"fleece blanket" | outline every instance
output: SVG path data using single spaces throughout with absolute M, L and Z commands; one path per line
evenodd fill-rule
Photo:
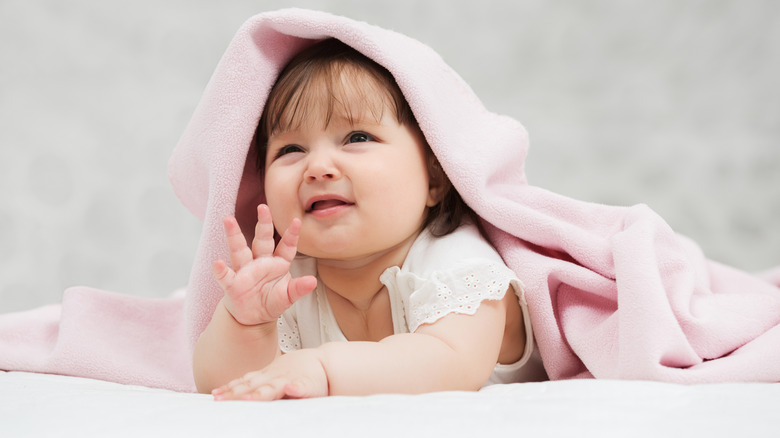
M 169 162 L 169 176 L 180 201 L 203 222 L 202 235 L 185 295 L 163 300 L 142 299 L 86 288 L 66 290 L 62 304 L 0 317 L 0 369 L 65 374 L 188 391 L 194 390 L 190 368 L 192 348 L 222 294 L 210 271 L 213 261 L 228 258 L 221 222 L 224 216 L 235 214 L 245 231 L 252 233 L 256 205 L 263 200 L 262 183 L 253 169 L 254 157 L 248 157 L 249 146 L 268 92 L 282 67 L 301 49 L 328 36 L 338 38 L 390 70 L 408 101 L 429 143 L 457 190 L 482 219 L 495 246 L 524 283 L 536 339 L 546 369 L 551 379 L 583 378 L 644 379 L 686 383 L 737 381 L 780 381 L 780 292 L 777 271 L 772 281 L 708 261 L 694 243 L 674 233 L 663 220 L 646 206 L 614 207 L 577 201 L 528 184 L 524 172 L 529 137 L 516 120 L 489 112 L 462 79 L 430 48 L 406 36 L 361 22 L 320 12 L 292 9 L 257 15 L 244 24 L 228 47 Z

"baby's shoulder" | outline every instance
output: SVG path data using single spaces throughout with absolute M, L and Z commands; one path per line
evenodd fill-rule
M 415 242 L 409 252 L 401 270 L 416 273 L 424 276 L 432 272 L 441 271 L 447 271 L 460 266 L 475 264 L 503 264 L 501 257 L 495 249 L 480 232 L 476 225 L 465 224 L 449 234 L 439 237 L 433 235 L 425 229 Z

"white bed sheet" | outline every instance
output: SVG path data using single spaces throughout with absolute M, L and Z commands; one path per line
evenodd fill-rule
M 0 372 L 0 437 L 88 437 L 171 436 L 194 437 L 314 436 L 319 438 L 353 436 L 449 436 L 493 436 L 510 433 L 526 437 L 553 436 L 599 437 L 612 436 L 628 437 L 645 436 L 661 437 L 684 436 L 731 437 L 780 436 L 780 384 L 720 384 L 685 386 L 653 382 L 580 380 L 492 386 L 476 393 L 444 392 L 416 396 L 398 395 L 379 395 L 367 397 L 338 397 L 265 403 L 247 402 L 213 402 L 208 395 L 188 394 L 73 377 L 15 372 Z

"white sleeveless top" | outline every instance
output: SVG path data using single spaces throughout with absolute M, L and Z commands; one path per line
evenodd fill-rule
M 411 247 L 402 267 L 389 267 L 380 277 L 380 282 L 386 286 L 390 297 L 394 334 L 414 332 L 421 324 L 432 323 L 451 313 L 474 314 L 483 300 L 500 300 L 511 285 L 518 298 L 524 317 L 526 337 L 525 350 L 520 360 L 513 364 L 497 364 L 485 387 L 490 384 L 545 380 L 546 376 L 534 347 L 533 335 L 522 283 L 503 262 L 499 254 L 481 235 L 475 225 L 465 225 L 446 236 L 434 237 L 426 229 L 420 234 Z M 314 348 L 328 342 L 347 341 L 340 329 L 329 304 L 325 291 L 320 283 L 314 291 L 293 304 L 278 320 L 279 346 L 284 353 L 303 348 Z M 316 274 L 316 260 L 300 255 L 292 262 L 291 273 L 293 277 Z

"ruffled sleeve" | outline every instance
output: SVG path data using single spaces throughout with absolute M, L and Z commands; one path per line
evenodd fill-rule
M 422 325 L 432 323 L 451 313 L 473 315 L 484 300 L 501 300 L 511 285 L 519 298 L 523 303 L 522 286 L 514 273 L 504 265 L 485 259 L 472 259 L 462 261 L 450 269 L 438 270 L 421 275 L 402 270 L 397 267 L 387 269 L 380 279 L 387 287 L 400 296 L 402 300 L 409 331 L 413 332 Z

